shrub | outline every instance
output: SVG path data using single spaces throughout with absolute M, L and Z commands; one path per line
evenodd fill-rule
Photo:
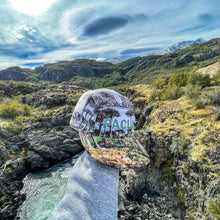
M 150 96 L 149 101 L 166 100 L 173 100 L 177 99 L 183 95 L 183 91 L 180 87 L 176 86 L 170 86 L 166 88 L 161 90 L 154 89 Z
M 211 202 L 208 208 L 208 211 L 212 214 L 219 219 L 220 219 L 220 201 L 216 199 L 215 201 Z
M 4 103 L 0 108 L 0 116 L 3 118 L 9 118 L 14 119 L 15 117 L 20 115 L 21 114 L 21 110 L 19 109 L 20 105 L 21 104 L 16 101 L 12 101 L 14 102 Z
M 152 85 L 159 89 L 161 89 L 168 84 L 168 78 L 166 77 L 164 78 L 160 78 L 156 80 L 152 83 Z
M 22 116 L 18 116 L 14 119 L 16 120 L 12 122 L 9 122 L 4 128 L 4 129 L 13 133 L 16 134 L 20 133 L 24 128 L 24 118 Z
M 185 95 L 192 99 L 193 98 L 194 98 L 198 97 L 201 93 L 201 88 L 200 86 L 188 84 L 185 89 Z
M 196 107 L 197 108 L 203 108 L 207 105 L 211 105 L 220 106 L 220 88 L 201 94 L 197 99 L 194 99 L 194 104 Z
M 213 91 L 208 92 L 207 95 L 208 99 L 210 100 L 210 104 L 216 105 L 220 106 L 220 88 L 218 88 Z
M 188 76 L 184 73 L 178 73 L 174 75 L 169 79 L 169 80 L 168 84 L 171 85 L 175 85 L 179 87 L 184 86 L 187 84 Z
M 13 119 L 17 117 L 18 116 L 26 116 L 30 115 L 30 108 L 29 106 L 25 104 L 25 105 L 20 104 L 18 101 L 13 101 L 5 103 L 0 106 L 0 117 L 2 118 L 9 119 Z
M 187 83 L 194 85 L 198 85 L 202 87 L 203 88 L 211 85 L 211 79 L 209 75 L 208 74 L 204 75 L 199 73 L 195 73 L 191 74 L 188 78 L 188 82 Z
M 199 109 L 205 108 L 205 106 L 209 104 L 209 100 L 205 94 L 200 95 L 197 99 L 192 100 L 195 101 L 193 103 L 196 108 Z
M 4 91 L 0 90 L 0 101 L 2 101 L 5 94 Z
M 23 106 L 22 104 L 23 110 L 23 115 L 25 116 L 29 116 L 31 113 L 31 109 L 29 105 L 25 104 Z
M 4 128 L 4 129 L 13 133 L 16 134 L 20 133 L 22 131 L 22 127 L 17 125 L 13 122 L 11 122 L 7 124 Z
M 161 100 L 162 96 L 162 94 L 161 90 L 155 89 L 154 89 L 150 95 L 149 100 L 150 101 L 154 101 Z
M 180 208 L 184 210 L 188 205 L 187 200 L 187 196 L 183 189 L 183 186 L 181 186 L 176 190 L 175 195 L 176 193 L 176 198 Z
M 167 88 L 163 90 L 162 96 L 162 100 L 173 100 L 177 99 L 183 95 L 183 90 L 178 86 L 177 86 L 173 85 L 175 86 L 170 86 Z
M 220 107 L 215 107 L 213 110 L 213 111 L 215 118 L 216 121 L 220 121 Z
M 214 83 L 215 84 L 219 85 L 220 83 L 220 69 L 215 75 L 214 74 L 212 79 Z

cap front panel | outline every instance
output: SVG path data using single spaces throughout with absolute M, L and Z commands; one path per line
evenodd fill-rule
M 79 131 L 81 141 L 87 152 L 96 160 L 106 165 L 121 169 L 135 167 L 141 167 L 146 166 L 149 162 L 149 157 L 143 146 L 140 143 L 133 135 L 135 118 L 132 105 L 127 97 L 125 97 L 114 91 L 106 89 L 97 89 L 99 90 L 89 91 L 82 95 L 75 108 L 70 123 L 71 127 Z

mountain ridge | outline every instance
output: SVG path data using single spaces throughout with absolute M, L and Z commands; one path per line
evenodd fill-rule
M 105 86 L 118 85 L 124 83 L 136 83 L 134 84 L 150 82 L 162 76 L 169 76 L 180 71 L 192 71 L 193 68 L 203 67 L 214 62 L 219 60 L 220 52 L 220 38 L 216 38 L 211 40 L 182 49 L 173 52 L 168 54 L 160 55 L 150 55 L 142 57 L 135 57 L 119 63 L 115 64 L 108 62 L 99 62 L 95 60 L 85 59 L 78 59 L 71 61 L 61 61 L 57 63 L 49 63 L 32 69 L 16 67 L 12 67 L 0 71 L 0 80 L 31 81 L 35 82 L 44 81 L 54 82 L 73 81 L 81 81 L 88 82 L 92 84 L 97 84 L 97 86 Z
M 205 42 L 206 41 L 202 38 L 199 38 L 195 40 L 182 41 L 172 45 L 164 50 L 164 51 L 161 52 L 161 54 L 165 54 L 173 52 L 179 49 L 183 49 L 190 46 L 201 43 Z

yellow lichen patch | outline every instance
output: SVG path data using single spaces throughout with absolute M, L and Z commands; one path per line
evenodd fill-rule
M 220 123 L 215 120 L 212 110 L 208 106 L 204 109 L 196 109 L 186 97 L 181 97 L 180 99 L 166 103 L 154 111 L 151 115 L 151 123 L 147 128 L 157 135 L 158 137 L 170 135 L 178 133 L 180 138 L 185 139 L 190 139 L 191 143 L 191 147 L 188 153 L 189 158 L 193 161 L 201 161 L 204 159 L 204 155 L 207 149 L 211 148 L 215 144 L 217 144 L 219 140 L 215 136 L 216 132 L 220 130 Z
M 192 117 L 197 118 L 203 118 L 209 116 L 211 116 L 213 114 L 211 110 L 207 108 L 205 109 L 203 109 L 193 110 L 188 113 L 192 115 Z
M 203 158 L 203 154 L 204 156 L 205 151 L 207 148 L 207 146 L 196 143 L 192 144 L 192 150 L 190 151 L 189 158 L 193 161 L 201 161 Z
M 151 94 L 153 90 L 151 86 L 144 84 L 138 84 L 140 85 L 136 85 L 129 88 L 132 89 L 133 89 L 137 91 L 137 93 L 138 93 L 146 99 L 148 100 L 149 99 Z

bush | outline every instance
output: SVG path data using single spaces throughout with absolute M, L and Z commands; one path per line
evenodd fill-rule
M 15 134 L 19 134 L 22 130 L 22 127 L 15 124 L 16 123 L 11 122 L 7 124 L 4 128 L 6 130 L 11 132 Z
M 179 205 L 179 207 L 183 210 L 188 206 L 187 199 L 187 194 L 184 192 L 183 187 L 184 186 L 180 186 L 175 192 L 177 201 Z
M 192 98 L 190 99 L 198 97 L 201 93 L 201 88 L 200 86 L 192 85 L 188 84 L 185 89 L 185 95 L 190 98 Z
M 178 73 L 174 75 L 173 75 L 169 80 L 168 84 L 171 85 L 175 85 L 179 87 L 184 86 L 186 85 L 188 80 L 188 76 L 184 73 Z
M 215 117 L 216 122 L 217 121 L 220 121 L 220 107 L 216 107 L 213 109 L 213 113 Z
M 170 86 L 165 89 L 160 90 L 154 89 L 150 96 L 149 101 L 155 101 L 159 100 L 157 101 L 164 100 L 173 100 L 177 99 L 183 95 L 183 91 L 180 87 L 176 86 Z
M 194 85 L 198 85 L 202 87 L 203 88 L 211 85 L 211 79 L 209 75 L 207 74 L 205 75 L 197 73 L 195 73 L 191 74 L 188 78 L 188 82 L 187 83 Z
M 207 95 L 207 96 L 210 101 L 209 105 L 210 104 L 211 104 L 215 105 L 220 106 L 220 88 L 218 88 L 213 91 L 208 92 Z
M 13 122 L 9 122 L 4 128 L 4 129 L 13 133 L 16 134 L 21 133 L 19 132 L 23 131 L 24 127 L 24 118 L 21 116 L 17 116 Z
M 159 89 L 161 89 L 168 84 L 168 78 L 166 77 L 164 78 L 160 78 L 156 80 L 152 83 L 152 85 Z
M 150 101 L 154 101 L 161 100 L 162 96 L 162 91 L 157 89 L 154 89 L 150 95 L 149 100 Z
M 197 99 L 192 100 L 195 101 L 193 103 L 196 108 L 199 109 L 205 108 L 205 106 L 209 104 L 209 100 L 205 94 L 200 95 Z
M 220 83 L 220 70 L 214 75 L 213 76 L 212 81 L 213 79 L 214 84 L 219 85 Z
M 163 90 L 162 100 L 174 100 L 180 98 L 183 94 L 183 90 L 178 86 L 169 86 L 167 89 Z
M 13 119 L 17 117 L 18 116 L 26 116 L 30 115 L 30 112 L 31 110 L 29 106 L 25 104 L 26 105 L 21 104 L 17 101 L 13 101 L 5 103 L 0 106 L 0 117 L 6 119 Z
M 220 219 L 220 201 L 216 199 L 215 201 L 211 202 L 208 208 L 208 211 L 216 217 L 218 218 L 216 219 Z
M 197 108 L 203 108 L 207 105 L 211 105 L 220 106 L 220 88 L 216 88 L 218 89 L 201 94 L 197 99 L 194 99 L 194 104 L 196 107 Z

